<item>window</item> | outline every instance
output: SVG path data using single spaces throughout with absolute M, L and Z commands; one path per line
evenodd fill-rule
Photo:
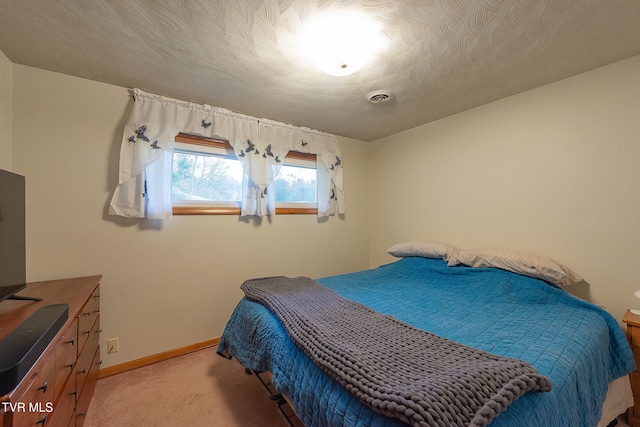
M 172 194 L 173 214 L 178 215 L 211 214 L 240 214 L 240 205 L 242 190 L 243 170 L 230 144 L 225 141 L 184 134 L 176 136 L 173 157 Z M 286 157 L 280 172 L 273 185 L 276 201 L 276 214 L 317 214 L 316 197 L 316 155 L 291 151 Z

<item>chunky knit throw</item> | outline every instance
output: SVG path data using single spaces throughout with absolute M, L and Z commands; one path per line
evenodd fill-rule
M 241 286 L 247 298 L 265 305 L 278 317 L 293 342 L 321 368 L 373 410 L 415 426 L 485 426 L 507 408 L 509 404 L 528 391 L 551 391 L 551 380 L 538 373 L 528 362 L 498 356 L 460 344 L 414 327 L 390 316 L 381 314 L 359 303 L 347 299 L 307 277 L 289 278 L 279 276 L 249 280 Z

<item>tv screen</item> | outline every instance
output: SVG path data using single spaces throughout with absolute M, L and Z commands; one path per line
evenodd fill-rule
M 16 293 L 16 285 L 24 285 L 26 281 L 26 249 L 25 226 L 25 177 L 20 175 L 0 169 L 0 299 L 9 292 Z

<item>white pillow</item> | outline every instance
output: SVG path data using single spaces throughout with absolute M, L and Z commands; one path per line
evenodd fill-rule
M 420 257 L 442 259 L 447 259 L 449 254 L 458 249 L 450 245 L 435 242 L 425 241 L 412 241 L 395 244 L 387 250 L 387 253 L 395 257 Z
M 461 264 L 473 267 L 493 267 L 544 280 L 560 286 L 565 286 L 581 282 L 582 278 L 565 266 L 543 255 L 527 252 L 495 248 L 480 248 L 478 249 L 468 249 L 457 251 L 450 253 L 447 260 L 449 266 L 453 266 Z

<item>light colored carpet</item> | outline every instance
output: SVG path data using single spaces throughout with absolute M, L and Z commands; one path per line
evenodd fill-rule
M 255 375 L 247 375 L 243 367 L 235 360 L 226 360 L 215 354 L 215 346 L 166 361 L 99 380 L 85 422 L 85 427 L 153 426 L 162 427 L 181 427 L 186 426 L 201 427 L 285 427 L 289 426 Z M 620 416 L 616 427 L 629 427 Z M 293 418 L 294 425 L 301 426 L 299 420 Z
M 215 346 L 166 361 L 99 380 L 84 425 L 91 427 L 148 426 L 171 427 L 196 426 L 252 427 L 284 427 L 289 426 L 254 374 L 246 375 L 243 367 L 235 360 L 227 360 L 215 354 Z

